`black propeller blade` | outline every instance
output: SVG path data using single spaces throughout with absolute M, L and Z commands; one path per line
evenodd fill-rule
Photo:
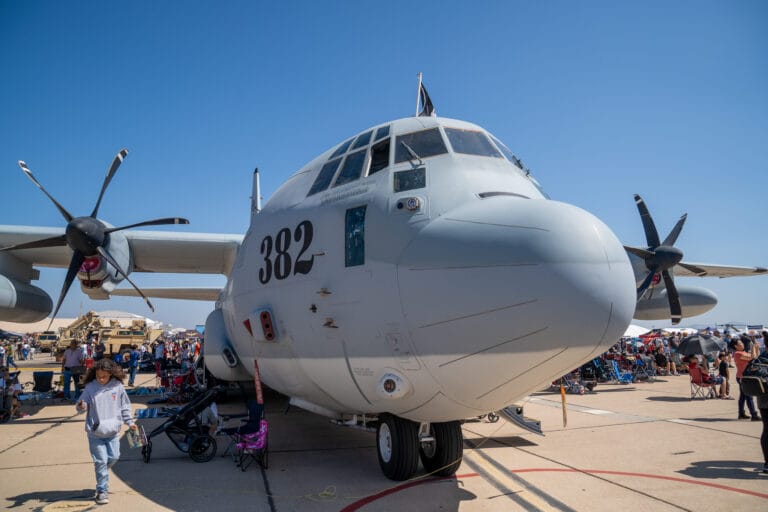
M 653 219 L 643 200 L 639 195 L 635 194 L 634 196 L 644 229 L 648 247 L 644 249 L 640 248 L 625 246 L 627 251 L 643 259 L 648 270 L 648 274 L 637 289 L 638 300 L 649 288 L 656 274 L 660 274 L 666 287 L 670 310 L 670 316 L 673 324 L 678 324 L 682 317 L 682 308 L 677 290 L 669 270 L 681 261 L 683 257 L 682 251 L 673 246 L 680 234 L 687 218 L 687 213 L 681 217 L 665 239 L 661 242 Z M 703 270 L 688 264 L 684 266 L 689 270 L 699 273 Z
M 51 324 L 56 316 L 78 272 L 86 258 L 98 255 L 114 268 L 119 275 L 126 279 L 146 302 L 149 308 L 154 312 L 154 307 L 137 285 L 128 277 L 128 273 L 107 250 L 110 233 L 141 226 L 180 224 L 189 224 L 187 219 L 175 217 L 157 219 L 116 227 L 107 227 L 97 216 L 104 194 L 128 152 L 125 148 L 116 154 L 105 178 L 95 206 L 90 216 L 74 217 L 39 183 L 23 161 L 19 161 L 19 165 L 28 178 L 51 200 L 67 222 L 64 235 L 20 244 L 0 249 L 0 252 L 14 250 L 51 247 L 68 245 L 73 253 L 60 294 L 51 318 Z

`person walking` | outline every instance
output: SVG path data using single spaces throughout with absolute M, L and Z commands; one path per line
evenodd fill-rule
M 70 344 L 63 354 L 61 370 L 63 375 L 63 394 L 65 400 L 71 400 L 72 399 L 70 386 L 73 378 L 73 371 L 75 368 L 83 365 L 83 353 L 76 340 L 72 340 Z M 74 378 L 80 378 L 76 374 Z
M 95 362 L 87 372 L 85 378 L 85 388 L 76 405 L 77 413 L 86 413 L 85 430 L 87 434 L 89 449 L 94 465 L 96 480 L 96 491 L 95 500 L 97 504 L 107 504 L 109 500 L 109 470 L 120 458 L 119 435 L 123 423 L 136 433 L 137 427 L 131 415 L 130 402 L 122 383 L 126 376 L 121 367 L 109 359 L 105 358 Z
M 741 339 L 737 339 L 734 344 L 735 351 L 734 354 L 734 360 L 736 367 L 736 379 L 739 385 L 738 414 L 738 419 L 751 419 L 745 413 L 745 403 L 749 410 L 752 421 L 760 421 L 760 418 L 754 405 L 752 397 L 745 394 L 741 382 L 744 370 L 749 362 L 758 356 L 758 348 L 756 343 L 752 343 L 749 352 L 745 351 L 744 343 Z
M 130 374 L 129 379 L 128 386 L 132 387 L 134 386 L 135 378 L 138 368 L 141 355 L 136 344 L 132 344 L 129 356 L 129 370 Z

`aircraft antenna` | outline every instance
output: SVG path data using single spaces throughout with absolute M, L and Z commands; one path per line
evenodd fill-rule
M 424 73 L 420 72 L 417 74 L 418 78 L 418 82 L 417 93 L 416 102 L 415 117 L 419 117 L 419 105 L 421 94 L 422 82 L 423 78 L 423 74 Z
M 259 213 L 261 209 L 261 202 L 260 187 L 259 172 L 258 167 L 255 167 L 253 175 L 253 194 L 251 197 L 251 205 L 252 213 Z

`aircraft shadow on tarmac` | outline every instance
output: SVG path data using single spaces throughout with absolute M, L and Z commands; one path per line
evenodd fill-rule
M 645 398 L 647 400 L 654 401 L 667 402 L 680 403 L 687 402 L 691 402 L 691 399 L 689 397 L 675 396 L 650 396 Z
M 720 478 L 729 479 L 762 479 L 768 481 L 768 476 L 761 473 L 757 462 L 751 463 L 743 461 L 731 460 L 711 460 L 694 462 L 686 469 L 677 472 L 693 478 L 710 479 L 716 479 Z M 756 446 L 756 460 L 760 458 L 758 447 Z

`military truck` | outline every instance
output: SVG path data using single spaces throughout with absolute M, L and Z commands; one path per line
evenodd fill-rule
M 53 352 L 56 350 L 59 340 L 59 336 L 56 332 L 52 331 L 44 331 L 36 336 L 36 341 L 38 348 L 40 352 Z

